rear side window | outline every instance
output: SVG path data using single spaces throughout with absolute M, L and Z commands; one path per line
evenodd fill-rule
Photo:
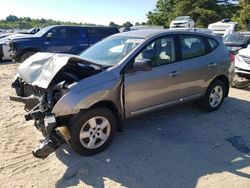
M 67 28 L 67 37 L 71 37 L 69 38 L 73 37 L 76 38 L 80 38 L 81 37 L 81 33 L 80 28 Z
M 103 37 L 109 36 L 116 33 L 117 33 L 117 32 L 116 28 L 104 28 L 106 27 L 101 28 L 100 26 L 100 28 L 96 27 L 90 28 L 92 27 L 88 28 L 88 30 L 89 36 L 96 37 L 94 36 Z
M 218 46 L 218 42 L 216 40 L 209 38 L 208 39 L 209 46 L 210 48 L 210 53 L 212 51 Z
M 206 46 L 204 41 L 202 37 L 198 36 L 186 35 L 182 35 L 180 36 L 180 40 L 182 55 L 182 59 L 187 59 L 201 56 L 206 54 Z

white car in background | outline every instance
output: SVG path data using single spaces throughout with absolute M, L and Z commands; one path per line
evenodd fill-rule
M 213 31 L 214 33 L 221 36 L 225 36 L 231 34 L 235 32 L 238 24 L 237 22 L 233 22 L 229 19 L 222 19 L 224 20 L 215 23 L 209 24 L 208 29 L 214 30 Z
M 235 57 L 235 75 L 234 80 L 232 84 L 233 87 L 241 89 L 246 88 L 250 86 L 250 46 L 248 46 L 248 48 L 243 49 L 239 50 L 239 52 Z
M 170 29 L 175 28 L 175 29 L 182 28 L 194 28 L 195 24 L 194 20 L 189 16 L 178 16 L 180 17 L 176 17 L 170 24 Z
M 0 61 L 3 60 L 9 60 L 11 59 L 10 54 L 10 48 L 9 44 L 12 39 L 17 38 L 23 37 L 31 34 L 19 34 L 15 33 L 15 34 L 12 33 L 11 35 L 4 37 L 0 39 Z

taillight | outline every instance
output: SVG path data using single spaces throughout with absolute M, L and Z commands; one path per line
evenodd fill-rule
M 229 54 L 229 56 L 232 64 L 233 63 L 235 62 L 235 58 L 234 53 L 233 55 L 230 51 Z

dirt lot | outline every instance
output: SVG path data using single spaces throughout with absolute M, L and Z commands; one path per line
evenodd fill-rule
M 39 132 L 32 126 L 32 122 L 26 122 L 23 116 L 25 112 L 20 104 L 8 101 L 8 96 L 15 93 L 10 89 L 10 84 L 16 71 L 18 64 L 6 63 L 0 63 L 0 102 L 1 106 L 0 119 L 0 186 L 5 188 L 14 187 L 63 187 L 128 187 L 145 188 L 150 187 L 154 188 L 181 187 L 205 187 L 228 188 L 233 187 L 250 188 L 250 154 L 248 148 L 250 148 L 250 88 L 246 90 L 231 89 L 230 94 L 219 111 L 212 113 L 205 113 L 192 103 L 179 106 L 132 120 L 126 123 L 125 131 L 117 134 L 112 145 L 104 152 L 93 157 L 82 157 L 76 154 L 66 145 L 44 160 L 34 158 L 31 153 L 34 148 L 38 146 L 42 138 Z M 233 145 L 227 140 L 232 137 Z

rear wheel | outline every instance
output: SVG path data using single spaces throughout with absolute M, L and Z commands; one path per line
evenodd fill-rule
M 30 51 L 29 52 L 25 52 L 21 57 L 21 62 L 25 61 L 27 59 L 31 56 L 35 54 L 37 52 Z
M 81 112 L 77 115 L 71 119 L 69 127 L 71 135 L 70 143 L 72 147 L 77 153 L 81 155 L 88 156 L 96 154 L 104 150 L 111 142 L 116 131 L 117 123 L 115 118 L 113 114 L 109 109 L 102 107 L 97 107 L 85 112 Z
M 223 81 L 219 80 L 214 80 L 208 88 L 206 92 L 205 96 L 201 102 L 201 103 L 204 108 L 205 109 L 209 111 L 214 111 L 218 110 L 222 103 L 223 103 L 226 91 L 225 89 L 225 85 Z

